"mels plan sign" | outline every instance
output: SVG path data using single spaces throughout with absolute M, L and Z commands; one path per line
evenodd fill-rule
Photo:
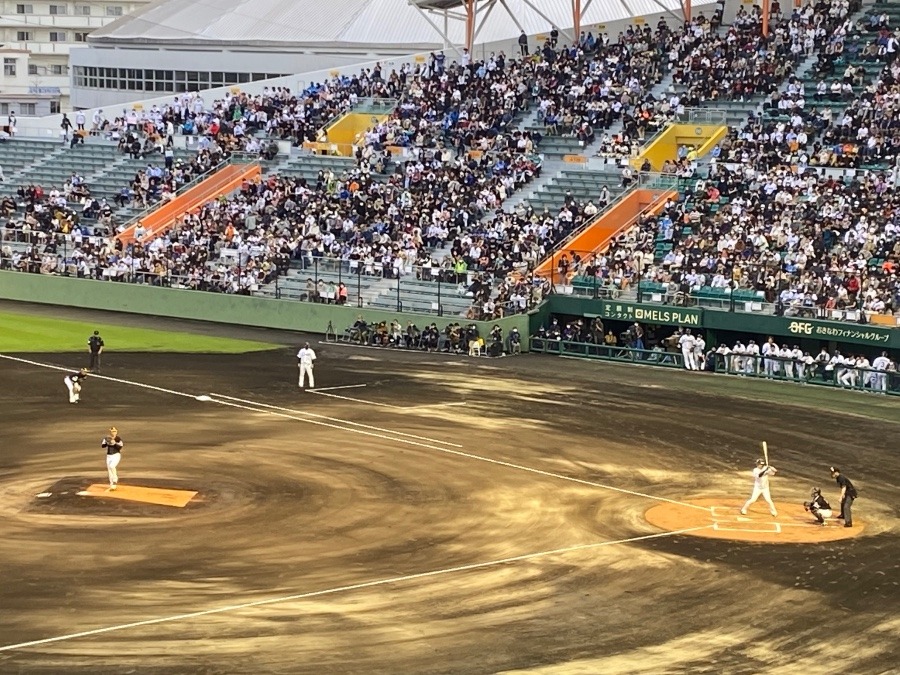
M 652 324 L 700 327 L 702 318 L 702 310 L 690 308 L 681 308 L 613 302 L 603 302 L 601 316 L 607 319 Z

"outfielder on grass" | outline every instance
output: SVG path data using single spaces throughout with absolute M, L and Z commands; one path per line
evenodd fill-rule
M 762 496 L 769 506 L 771 515 L 777 517 L 777 511 L 770 494 L 769 487 L 769 476 L 776 474 L 777 470 L 774 467 L 767 465 L 764 459 L 761 458 L 756 460 L 756 465 L 752 472 L 754 480 L 753 490 L 751 496 L 743 506 L 741 510 L 741 515 L 746 515 L 749 506 Z
M 82 382 L 87 378 L 88 372 L 84 367 L 78 371 L 69 374 L 63 379 L 69 393 L 69 400 L 70 404 L 78 403 L 80 399 L 80 394 L 82 386 Z

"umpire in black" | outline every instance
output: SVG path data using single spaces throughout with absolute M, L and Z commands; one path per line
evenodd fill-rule
M 840 515 L 837 517 L 844 520 L 844 527 L 852 527 L 852 503 L 859 494 L 850 479 L 842 474 L 839 468 L 835 467 L 831 467 L 831 473 L 837 484 L 841 489 L 840 500 Z
M 104 342 L 98 331 L 95 330 L 91 336 L 89 337 L 88 344 L 90 355 L 90 363 L 89 367 L 92 372 L 99 372 L 101 364 L 101 356 L 104 346 Z

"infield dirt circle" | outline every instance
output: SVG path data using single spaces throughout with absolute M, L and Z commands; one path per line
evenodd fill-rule
M 650 524 L 668 531 L 682 531 L 686 534 L 699 537 L 767 543 L 818 543 L 858 537 L 864 531 L 864 524 L 857 520 L 852 528 L 846 528 L 843 521 L 835 518 L 826 519 L 825 526 L 817 524 L 812 516 L 800 504 L 775 502 L 778 513 L 777 517 L 771 516 L 764 504 L 753 504 L 745 517 L 739 511 L 744 502 L 740 500 L 717 498 L 692 499 L 682 503 L 664 502 L 651 507 L 644 515 Z

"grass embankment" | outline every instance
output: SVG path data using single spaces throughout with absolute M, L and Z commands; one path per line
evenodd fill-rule
M 278 348 L 277 344 L 220 337 L 213 337 L 195 333 L 175 332 L 71 320 L 17 313 L 0 312 L 0 353 L 42 353 L 87 351 L 87 339 L 97 329 L 106 343 L 106 348 L 112 351 L 233 354 L 268 350 Z

